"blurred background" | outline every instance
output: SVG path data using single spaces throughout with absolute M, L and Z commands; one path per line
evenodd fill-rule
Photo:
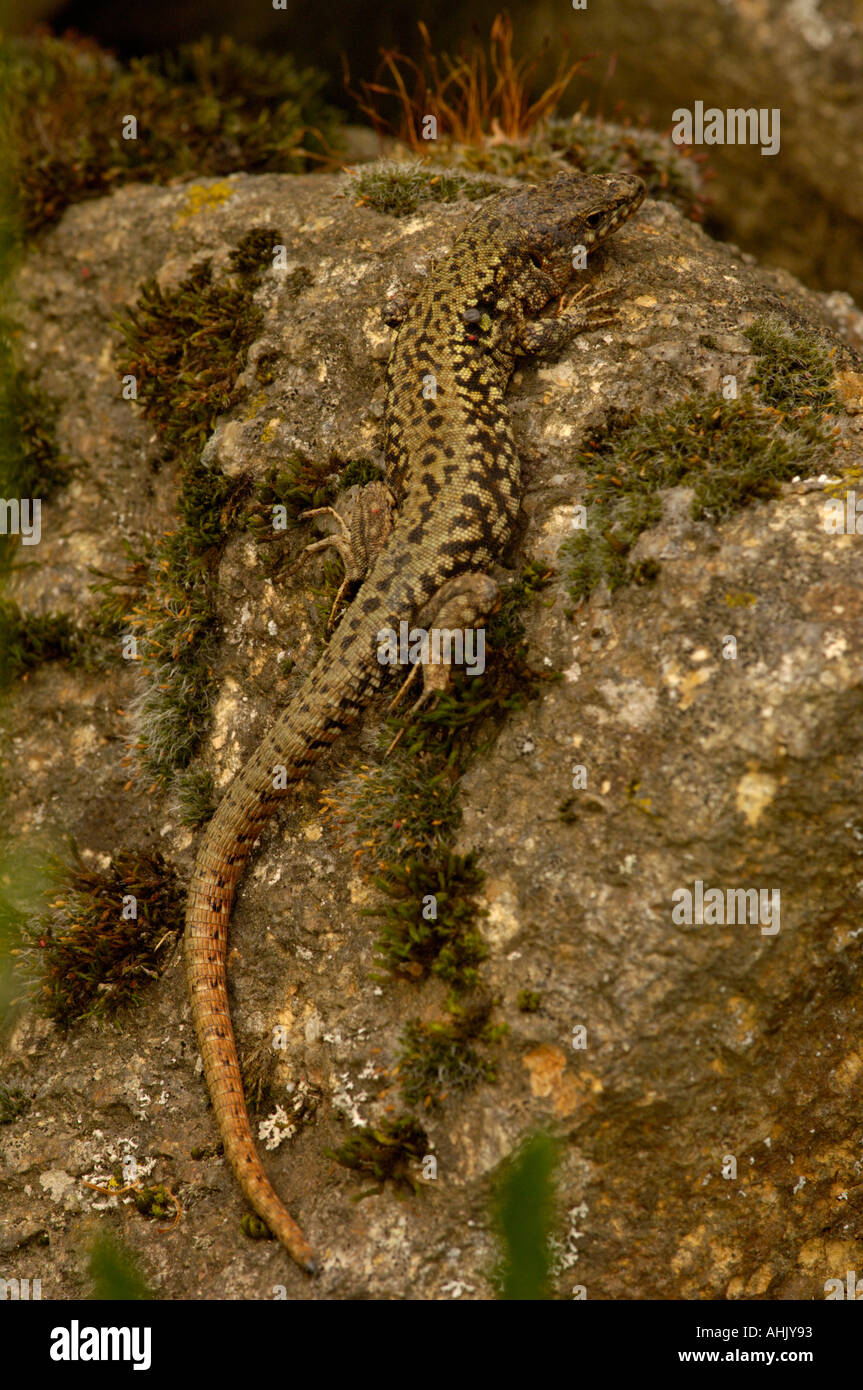
M 661 133 L 670 130 L 673 110 L 702 101 L 708 106 L 778 108 L 781 114 L 781 152 L 767 157 L 754 147 L 715 146 L 708 149 L 705 224 L 712 235 L 732 241 L 766 261 L 786 267 L 814 288 L 847 290 L 863 301 L 863 11 L 856 0 L 667 0 L 622 0 L 575 10 L 569 1 L 530 3 L 510 3 L 517 53 L 535 53 L 549 40 L 546 61 L 534 75 L 539 91 L 568 40 L 573 56 L 589 59 L 561 102 L 561 113 L 578 110 L 620 121 L 646 121 Z M 271 0 L 238 6 L 225 0 L 152 0 L 145 6 L 118 6 L 114 0 L 7 0 L 1 25 L 6 33 L 28 33 L 41 23 L 57 34 L 71 28 L 126 59 L 159 52 L 205 36 L 229 35 L 270 55 L 292 53 L 300 66 L 314 65 L 327 76 L 323 95 L 355 123 L 363 119 L 344 87 L 343 64 L 348 63 L 353 82 L 373 79 L 383 48 L 396 49 L 417 59 L 422 51 L 418 22 L 427 23 L 436 52 L 452 51 L 469 38 L 486 40 L 499 5 L 495 0 L 476 0 L 451 8 L 419 0 L 409 6 L 389 0 L 345 0 L 331 8 L 284 0 L 285 9 L 274 9 Z

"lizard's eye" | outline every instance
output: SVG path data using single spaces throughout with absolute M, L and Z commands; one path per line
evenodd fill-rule
M 542 269 L 542 259 L 535 253 L 531 251 L 529 258 L 533 266 L 538 269 Z
M 605 215 L 602 211 L 596 211 L 588 215 L 585 218 L 586 225 L 592 229 L 598 228 L 603 222 Z

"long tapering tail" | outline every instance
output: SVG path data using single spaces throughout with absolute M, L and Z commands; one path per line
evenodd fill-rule
M 202 838 L 189 891 L 185 935 L 186 974 L 194 1022 L 210 1096 L 228 1160 L 246 1199 L 303 1269 L 313 1274 L 318 1269 L 311 1247 L 268 1181 L 252 1139 L 228 1002 L 226 979 L 227 930 L 238 884 L 255 843 L 279 803 L 310 766 L 355 718 L 369 694 L 383 682 L 383 671 L 375 656 L 378 631 L 410 613 L 427 595 L 427 581 L 413 576 L 408 555 L 390 555 L 361 590 L 362 614 L 351 608 L 314 671 L 230 786 Z

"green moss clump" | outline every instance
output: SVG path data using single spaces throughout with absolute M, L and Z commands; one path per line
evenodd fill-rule
M 346 461 L 333 453 L 325 461 L 294 453 L 280 465 L 270 467 L 255 488 L 253 499 L 245 513 L 245 522 L 256 543 L 260 547 L 267 573 L 273 576 L 295 553 L 293 531 L 306 524 L 299 519 L 304 511 L 335 504 L 339 492 L 352 486 L 380 480 L 382 476 L 381 468 L 367 457 Z M 343 567 L 340 563 L 326 570 L 325 594 L 320 594 L 320 605 L 323 611 L 321 627 L 325 628 L 334 595 L 343 577 Z M 278 528 L 273 525 L 277 515 L 280 523 Z M 284 508 L 284 514 L 276 512 L 274 508 Z
M 634 565 L 629 556 L 641 533 L 661 519 L 660 491 L 683 485 L 693 489 L 691 514 L 695 520 L 721 521 L 755 500 L 776 497 L 782 484 L 809 468 L 832 441 L 827 412 L 835 406 L 828 358 L 812 338 L 787 333 L 760 321 L 747 332 L 761 355 L 753 373 L 758 394 L 746 390 L 735 400 L 726 400 L 719 392 L 679 402 L 662 411 L 612 426 L 582 450 L 577 462 L 590 472 L 587 497 L 591 507 L 588 529 L 571 536 L 561 549 L 561 559 L 572 599 L 583 600 L 602 579 L 613 590 L 630 581 L 648 582 L 659 572 L 655 560 Z
M 541 1006 L 542 996 L 540 992 L 527 989 L 523 989 L 518 992 L 516 1003 L 517 1008 L 520 1012 L 527 1013 L 534 1013 L 538 1012 Z
M 46 661 L 76 658 L 83 652 L 84 638 L 73 622 L 65 614 L 51 614 L 43 615 L 23 614 L 16 603 L 0 598 L 0 690 L 7 688 L 14 679 L 28 673 Z
M 363 486 L 371 482 L 383 480 L 383 472 L 379 465 L 369 458 L 358 458 L 346 462 L 340 470 L 339 479 L 339 489 L 345 489 L 356 485 Z M 331 464 L 337 460 L 335 456 L 331 456 Z
M 14 364 L 11 326 L 0 322 L 0 496 L 47 499 L 68 483 L 70 472 L 68 462 L 60 453 L 55 434 L 57 405 L 42 391 L 35 387 L 25 371 Z
M 270 467 L 256 487 L 252 506 L 247 513 L 247 520 L 258 544 L 268 544 L 285 536 L 285 531 L 273 530 L 274 507 L 285 507 L 285 526 L 289 529 L 299 524 L 299 516 L 303 511 L 334 504 L 337 491 L 336 478 L 328 462 L 309 458 L 299 453 L 288 456 L 282 465 Z
M 213 282 L 211 261 L 198 262 L 176 288 L 163 292 L 153 278 L 143 285 L 137 304 L 128 316 L 116 324 L 126 343 L 118 359 L 118 374 L 136 377 L 138 398 L 146 414 L 158 424 L 170 444 L 177 449 L 201 447 L 214 427 L 217 417 L 237 404 L 236 382 L 244 368 L 249 347 L 260 330 L 262 318 L 244 274 L 240 284 Z
M 163 1220 L 167 1217 L 175 1217 L 177 1212 L 177 1206 L 164 1184 L 157 1184 L 152 1186 L 136 1189 L 132 1194 L 135 1207 L 139 1214 L 148 1218 Z
M 255 1213 L 248 1212 L 241 1218 L 240 1227 L 242 1233 L 252 1240 L 271 1240 L 275 1239 L 267 1224 Z
M 275 247 L 282 244 L 281 235 L 278 229 L 270 227 L 259 227 L 252 229 L 242 237 L 239 243 L 229 254 L 229 261 L 232 271 L 240 277 L 241 283 L 250 281 L 254 284 L 264 272 L 272 268 Z
M 0 1125 L 11 1123 L 24 1114 L 31 1104 L 30 1098 L 19 1088 L 11 1088 L 0 1082 Z
M 490 1022 L 491 1000 L 480 997 L 462 1006 L 450 1004 L 450 1018 L 444 1021 L 427 1023 L 414 1020 L 408 1023 L 403 1031 L 397 1069 L 404 1099 L 407 1104 L 429 1108 L 439 1106 L 449 1093 L 470 1090 L 480 1083 L 495 1081 L 496 1069 L 493 1062 L 478 1049 L 493 1045 L 508 1031 L 505 1024 L 495 1025 Z
M 452 202 L 458 199 L 472 201 L 484 198 L 506 186 L 502 181 L 483 174 L 472 174 L 456 169 L 433 168 L 419 161 L 402 163 L 387 161 L 378 161 L 361 166 L 350 178 L 349 193 L 361 204 L 396 217 L 406 216 L 416 211 L 421 204 L 432 202 Z
M 69 462 L 61 453 L 56 438 L 57 406 L 47 395 L 34 385 L 26 371 L 16 365 L 13 346 L 15 327 L 0 313 L 0 499 L 39 499 L 43 504 L 68 483 L 71 473 Z M 12 533 L 0 535 L 0 571 L 7 571 L 20 554 L 20 538 Z M 0 279 L 7 270 L 4 255 L 0 249 Z
M 379 1195 L 388 1181 L 397 1189 L 415 1193 L 421 1186 L 411 1170 L 428 1152 L 428 1139 L 424 1129 L 413 1115 L 404 1115 L 394 1119 L 385 1119 L 375 1126 L 360 1128 L 345 1144 L 325 1152 L 343 1166 L 374 1179 L 375 1186 L 356 1195 L 352 1200 L 357 1201 L 371 1195 Z
M 759 319 L 743 331 L 758 355 L 752 377 L 762 401 L 779 412 L 787 425 L 815 427 L 816 437 L 828 439 L 824 417 L 838 412 L 840 408 L 833 386 L 834 367 L 831 353 L 813 334 L 789 332 L 780 321 Z
M 156 551 L 143 603 L 127 616 L 127 628 L 139 642 L 143 687 L 132 706 L 135 734 L 135 747 L 141 769 L 153 779 L 153 786 L 163 785 L 191 762 L 207 724 L 216 686 L 213 668 L 216 652 L 217 622 L 207 563 L 183 543 L 189 532 L 182 526 Z
M 214 781 L 211 771 L 201 767 L 187 767 L 178 774 L 175 785 L 179 804 L 180 820 L 182 824 L 196 828 L 205 824 L 214 813 L 216 804 Z
M 90 40 L 44 36 L 6 40 L 0 62 L 0 107 L 19 215 L 25 235 L 57 220 L 69 203 L 101 195 L 129 181 L 165 182 L 188 175 L 217 176 L 237 171 L 301 172 L 330 155 L 338 139 L 337 113 L 319 98 L 325 76 L 310 69 L 297 70 L 290 55 L 257 52 L 228 38 L 200 40 L 171 54 L 134 59 L 126 68 Z M 137 120 L 136 138 L 124 138 L 124 121 L 131 113 Z
M 478 965 L 487 957 L 487 949 L 474 924 L 486 912 L 476 903 L 483 882 L 475 851 L 465 856 L 449 853 L 426 863 L 414 857 L 392 866 L 387 873 L 372 880 L 388 900 L 383 908 L 369 910 L 375 916 L 384 920 L 377 946 L 382 958 L 391 970 L 405 969 L 415 977 L 430 973 L 460 990 L 471 988 L 478 983 Z
M 264 251 L 280 239 L 276 228 L 252 228 L 233 251 L 238 282 L 214 284 L 210 262 L 198 263 L 176 289 L 162 292 L 153 280 L 145 285 L 133 313 L 117 324 L 125 341 L 118 372 L 136 376 L 140 403 L 180 458 L 181 472 L 177 527 L 146 553 L 147 575 L 136 600 L 123 616 L 122 627 L 137 639 L 144 686 L 134 706 L 137 751 L 141 767 L 159 786 L 190 764 L 208 721 L 216 684 L 212 670 L 218 627 L 212 579 L 218 556 L 250 485 L 245 479 L 227 479 L 216 466 L 204 462 L 199 451 L 221 414 L 235 406 L 239 398 L 237 382 L 262 319 L 253 301 L 255 278 L 268 264 Z M 140 583 L 141 556 L 135 557 L 125 579 L 100 585 L 114 603 L 132 579 Z
M 183 927 L 183 897 L 174 873 L 159 853 L 124 850 L 113 856 L 106 870 L 90 869 L 79 858 L 67 865 L 58 865 L 59 882 L 49 915 L 26 926 L 24 953 L 41 978 L 40 1001 L 47 1015 L 66 1028 L 86 1018 L 105 1015 L 136 1001 L 149 980 L 158 976 L 167 958 L 167 950 Z

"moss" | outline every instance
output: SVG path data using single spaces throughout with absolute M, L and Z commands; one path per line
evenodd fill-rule
M 155 557 L 143 603 L 127 616 L 127 629 L 138 639 L 143 687 L 132 707 L 135 732 L 134 745 L 141 770 L 152 778 L 154 786 L 162 785 L 191 762 L 207 725 L 216 688 L 213 666 L 217 648 L 217 623 L 207 567 L 182 546 L 184 529 L 169 537 Z
M 339 478 L 339 489 L 345 489 L 356 485 L 364 486 L 373 481 L 382 481 L 384 475 L 379 465 L 369 458 L 359 458 L 346 461 L 340 469 Z M 331 456 L 331 464 L 337 457 Z
M 238 283 L 214 284 L 210 262 L 198 263 L 176 289 L 162 292 L 153 280 L 145 285 L 134 311 L 118 325 L 125 341 L 118 372 L 136 376 L 142 410 L 159 425 L 167 445 L 179 454 L 181 471 L 177 527 L 146 553 L 147 577 L 140 587 L 141 555 L 114 586 L 101 584 L 107 599 L 115 600 L 137 579 L 140 593 L 122 617 L 122 627 L 137 639 L 144 687 L 134 705 L 137 756 L 141 767 L 157 787 L 190 764 L 208 722 L 216 685 L 212 669 L 218 632 L 213 577 L 218 557 L 231 525 L 239 523 L 239 512 L 250 485 L 247 479 L 227 479 L 215 465 L 204 463 L 199 450 L 221 414 L 238 404 L 238 382 L 252 341 L 261 328 L 261 312 L 253 302 L 255 278 L 265 267 L 279 231 L 270 227 L 250 229 L 231 254 Z
M 31 1103 L 30 1098 L 20 1088 L 12 1088 L 0 1082 L 0 1125 L 12 1123 L 27 1111 Z
M 204 825 L 212 816 L 215 810 L 216 802 L 214 782 L 212 772 L 202 767 L 187 767 L 177 775 L 175 786 L 178 799 L 180 820 L 183 825 L 196 828 Z
M 764 365 L 755 369 L 758 385 L 771 404 L 763 404 L 761 396 L 746 391 L 733 401 L 715 393 L 679 402 L 659 412 L 619 422 L 588 443 L 577 462 L 588 471 L 589 527 L 566 540 L 560 553 L 570 595 L 577 601 L 585 598 L 602 579 L 611 591 L 630 581 L 647 582 L 658 574 L 656 560 L 632 564 L 631 552 L 640 535 L 661 518 L 661 490 L 685 485 L 693 490 L 691 514 L 695 520 L 722 521 L 751 502 L 777 496 L 783 484 L 810 467 L 832 438 L 819 416 L 828 404 L 819 367 L 802 340 L 785 335 L 780 339 L 773 334 L 759 340 L 766 347 Z M 812 380 L 794 387 L 785 370 L 789 361 L 809 361 Z
M 183 925 L 183 898 L 175 874 L 158 853 L 123 850 L 113 856 L 107 870 L 88 869 L 80 859 L 56 867 L 58 883 L 49 915 L 26 926 L 28 964 L 39 971 L 41 1005 L 48 1016 L 66 1028 L 86 1018 L 105 1015 L 136 1001 L 147 982 L 159 975 L 167 958 L 167 952 Z
M 85 637 L 65 614 L 22 614 L 17 604 L 0 598 L 0 690 L 5 689 L 14 679 L 27 674 L 46 661 L 74 659 L 82 654 Z
M 393 971 L 405 970 L 416 978 L 430 973 L 459 990 L 473 988 L 478 982 L 478 966 L 487 955 L 487 950 L 474 923 L 487 913 L 476 903 L 484 879 L 478 868 L 476 851 L 464 856 L 447 852 L 429 862 L 413 857 L 390 867 L 389 871 L 372 880 L 387 900 L 383 908 L 369 910 L 384 923 L 376 945 L 384 962 Z
M 542 996 L 540 992 L 527 989 L 523 989 L 518 992 L 516 1003 L 517 1008 L 520 1012 L 527 1013 L 534 1013 L 538 1012 L 541 1006 Z
M 494 1045 L 507 1031 L 506 1025 L 495 1025 L 490 1022 L 491 1000 L 480 995 L 462 1005 L 451 1003 L 449 1019 L 437 1022 L 410 1021 L 403 1031 L 397 1068 L 403 1097 L 407 1104 L 429 1108 L 439 1106 L 450 1092 L 466 1091 L 483 1082 L 496 1080 L 496 1067 L 481 1049 Z
M 433 202 L 473 201 L 487 197 L 505 186 L 500 180 L 481 174 L 471 174 L 462 170 L 437 168 L 421 162 L 406 162 L 378 161 L 363 166 L 350 178 L 349 193 L 359 204 L 396 217 L 402 217 L 415 212 L 420 205 Z
M 255 1213 L 248 1212 L 241 1218 L 240 1227 L 242 1233 L 252 1240 L 271 1240 L 275 1239 L 267 1224 Z
M 759 319 L 743 331 L 758 355 L 751 378 L 763 403 L 779 412 L 785 425 L 808 429 L 810 437 L 826 440 L 830 436 L 824 418 L 839 412 L 840 405 L 833 388 L 834 365 L 831 351 L 814 334 L 800 332 L 792 333 L 777 319 Z
M 382 1193 L 387 1182 L 392 1183 L 396 1189 L 413 1193 L 419 1190 L 420 1185 L 412 1170 L 428 1151 L 428 1138 L 422 1126 L 413 1115 L 404 1115 L 394 1119 L 385 1119 L 377 1126 L 360 1128 L 346 1143 L 334 1149 L 326 1150 L 327 1154 L 344 1167 L 374 1179 L 375 1186 L 356 1195 L 353 1200 L 358 1201 L 368 1196 Z
M 175 1217 L 177 1210 L 176 1204 L 171 1195 L 162 1183 L 136 1189 L 132 1194 L 135 1207 L 139 1214 L 148 1218 L 162 1220 Z
M 319 98 L 324 76 L 310 69 L 297 70 L 290 55 L 262 53 L 224 37 L 216 42 L 207 38 L 169 54 L 136 59 L 124 67 L 90 40 L 37 37 L 5 41 L 0 66 L 0 104 L 21 221 L 25 235 L 57 219 L 70 203 L 102 194 L 128 181 L 164 182 L 192 174 L 218 176 L 232 172 L 300 172 L 319 162 L 338 140 L 337 113 Z M 137 139 L 124 138 L 124 119 L 131 112 L 137 118 Z
M 26 371 L 16 364 L 13 346 L 16 331 L 11 322 L 0 314 L 0 499 L 40 500 L 43 505 L 68 483 L 72 472 L 69 461 L 60 451 L 56 437 L 57 407 L 47 394 L 35 385 Z M 21 554 L 19 536 L 12 534 L 0 535 L 0 571 L 8 569 Z M 0 265 L 0 278 L 7 267 Z
M 245 523 L 260 549 L 266 573 L 271 576 L 287 563 L 297 559 L 294 531 L 306 524 L 300 520 L 301 512 L 335 504 L 340 490 L 382 479 L 381 468 L 368 458 L 345 460 L 333 452 L 327 459 L 314 459 L 299 453 L 290 456 L 280 465 L 270 467 L 255 488 L 252 501 L 245 513 Z M 319 625 L 323 636 L 334 595 L 343 577 L 343 566 L 325 564 L 326 592 L 318 595 L 323 616 Z
M 35 386 L 26 372 L 15 365 L 13 351 L 13 330 L 9 324 L 0 322 L 0 496 L 48 499 L 69 482 L 70 470 L 68 461 L 60 452 L 56 437 L 57 406 L 46 393 Z
M 123 544 L 127 564 L 121 574 L 113 574 L 93 568 L 89 571 L 96 577 L 90 585 L 91 592 L 98 596 L 98 603 L 90 622 L 91 631 L 97 636 L 114 641 L 117 655 L 121 655 L 119 639 L 128 629 L 129 614 L 144 601 L 152 560 L 152 549 L 143 541 L 141 550 L 136 550 L 124 539 Z
M 335 478 L 327 461 L 311 459 L 298 453 L 287 457 L 282 465 L 269 467 L 255 489 L 252 503 L 246 514 L 246 521 L 258 545 L 271 545 L 283 541 L 287 530 L 299 525 L 299 518 L 302 511 L 333 504 L 336 496 Z M 284 530 L 274 528 L 275 508 L 285 508 L 284 517 L 279 512 L 279 522 L 285 522 Z
M 272 268 L 275 247 L 283 244 L 280 231 L 272 227 L 256 227 L 246 233 L 229 255 L 229 263 L 233 272 L 237 274 L 242 282 L 254 284 L 264 272 Z
M 458 766 L 454 758 L 440 759 L 430 749 L 415 759 L 398 748 L 379 766 L 364 765 L 357 773 L 344 780 L 326 800 L 330 813 L 347 828 L 357 846 L 360 860 L 368 868 L 381 869 L 386 861 L 434 859 L 452 837 L 460 822 L 458 803 Z
M 136 377 L 138 399 L 147 416 L 155 421 L 168 441 L 176 449 L 201 446 L 212 431 L 219 415 L 231 409 L 239 398 L 237 381 L 245 366 L 248 349 L 261 329 L 262 313 L 253 301 L 248 269 L 238 284 L 213 282 L 211 261 L 198 262 L 176 288 L 163 291 L 153 278 L 143 285 L 135 308 L 116 325 L 126 343 L 118 358 L 118 375 Z M 234 253 L 248 264 L 242 241 Z

